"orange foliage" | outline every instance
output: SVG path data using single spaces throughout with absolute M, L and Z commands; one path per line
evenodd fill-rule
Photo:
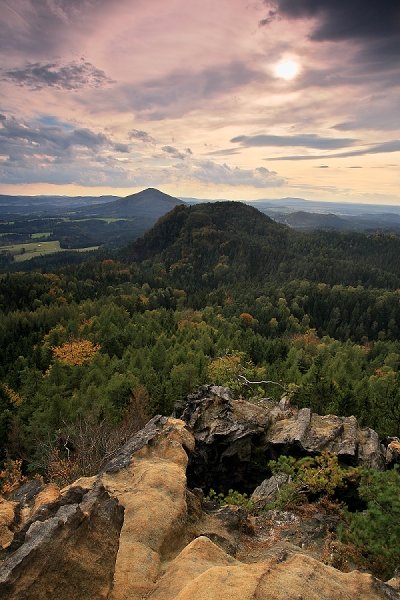
M 47 474 L 50 481 L 55 482 L 59 485 L 62 486 L 66 485 L 75 479 L 79 476 L 79 469 L 74 459 L 66 458 L 61 458 L 59 449 L 53 447 L 49 462 L 47 466 Z
M 7 460 L 5 462 L 4 469 L 0 471 L 0 491 L 4 494 L 10 493 L 16 489 L 25 482 L 27 478 L 22 474 L 21 465 L 22 467 L 22 460 Z
M 250 326 L 253 322 L 254 321 L 254 317 L 249 313 L 241 313 L 239 318 L 242 320 L 243 324 L 247 325 L 245 326 Z
M 306 333 L 293 336 L 293 340 L 296 341 L 302 341 L 304 344 L 309 345 L 317 345 L 320 343 L 320 339 L 316 333 L 316 329 L 309 329 Z
M 100 344 L 93 344 L 90 340 L 80 339 L 74 339 L 60 346 L 56 346 L 52 348 L 53 355 L 58 360 L 63 363 L 71 365 L 80 365 L 91 360 L 96 353 L 100 350 Z

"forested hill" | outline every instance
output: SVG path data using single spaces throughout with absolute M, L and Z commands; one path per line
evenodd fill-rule
M 276 222 L 254 208 L 239 202 L 218 202 L 193 206 L 178 206 L 158 221 L 156 225 L 141 238 L 120 252 L 119 259 L 126 262 L 152 262 L 146 276 L 162 276 L 175 285 L 181 285 L 190 290 L 215 288 L 221 285 L 250 281 L 254 284 L 270 281 L 285 282 L 289 279 L 302 278 L 329 284 L 359 285 L 395 289 L 400 287 L 400 238 L 387 234 L 371 234 L 327 232 L 300 233 Z
M 121 259 L 139 262 L 150 259 L 166 268 L 174 280 L 185 282 L 185 285 L 198 285 L 197 277 L 202 277 L 202 286 L 215 285 L 220 282 L 259 276 L 272 272 L 285 256 L 289 230 L 253 208 L 237 202 L 215 203 L 190 207 L 179 206 L 159 220 L 157 224 L 139 240 L 121 252 Z

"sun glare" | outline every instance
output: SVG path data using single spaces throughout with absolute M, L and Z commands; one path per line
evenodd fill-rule
M 299 63 L 292 59 L 283 59 L 276 63 L 273 70 L 276 77 L 283 79 L 288 81 L 294 79 L 298 74 L 300 70 L 300 66 Z

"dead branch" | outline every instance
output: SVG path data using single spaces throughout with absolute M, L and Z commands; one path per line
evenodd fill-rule
M 277 382 L 270 380 L 251 381 L 246 378 L 246 377 L 242 375 L 238 375 L 238 378 L 242 380 L 245 385 L 250 385 L 267 384 L 271 384 L 276 385 L 280 387 L 285 390 L 284 386 L 278 382 Z

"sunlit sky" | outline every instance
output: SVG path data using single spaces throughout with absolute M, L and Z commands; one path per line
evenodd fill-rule
M 337 201 L 400 204 L 400 0 L 100 0 L 0 0 L 0 194 L 125 195 L 153 186 L 175 196 L 206 198 L 251 199 L 290 197 Z

